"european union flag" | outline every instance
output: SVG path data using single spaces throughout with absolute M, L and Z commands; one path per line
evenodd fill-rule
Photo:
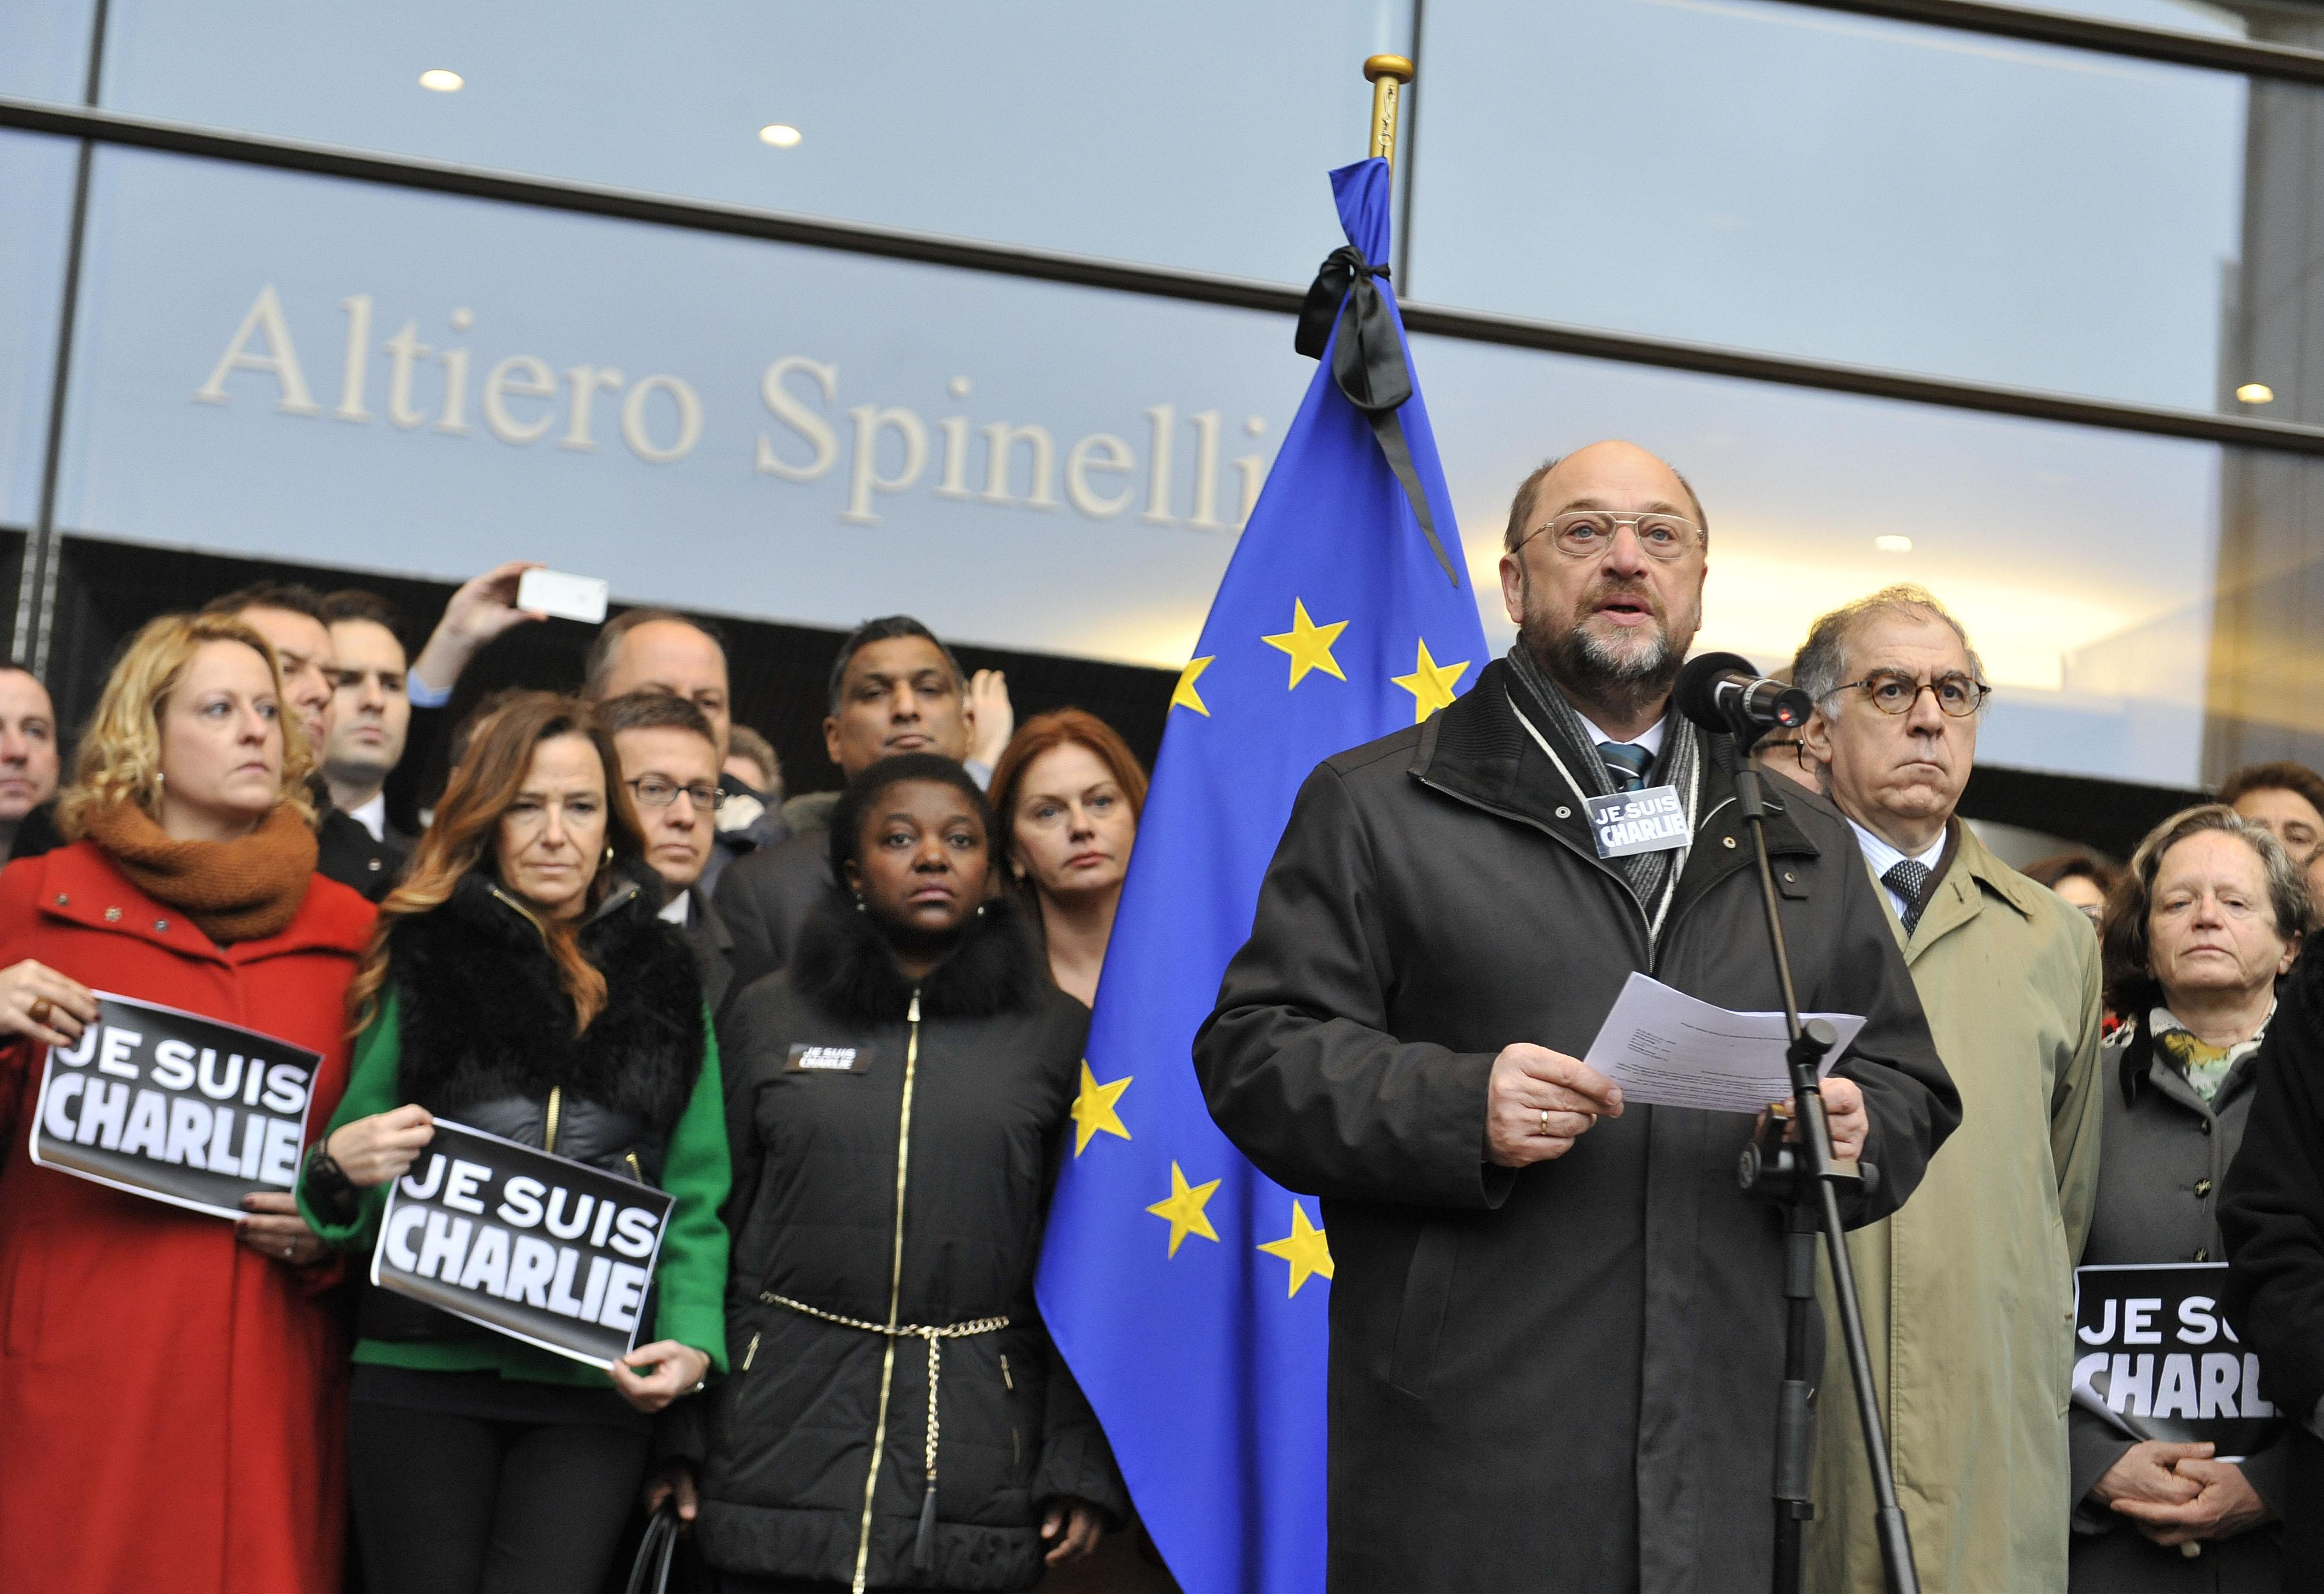
M 1321 1589 L 1324 1580 L 1327 1295 L 1333 1267 L 1317 1202 L 1278 1187 L 1250 1165 L 1211 1121 L 1191 1063 L 1192 1038 L 1213 1006 L 1226 964 L 1250 934 L 1261 880 L 1303 780 L 1321 760 L 1427 717 L 1483 668 L 1485 646 L 1440 465 L 1382 267 L 1388 255 L 1389 170 L 1377 158 L 1331 174 L 1349 247 L 1329 259 L 1302 321 L 1301 349 L 1323 357 L 1178 683 L 1103 972 L 1077 1102 L 1074 1147 L 1051 1215 L 1038 1294 L 1049 1329 L 1102 1419 L 1146 1525 L 1187 1594 Z

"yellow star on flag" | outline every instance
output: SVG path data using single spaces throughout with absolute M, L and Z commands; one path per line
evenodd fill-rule
M 1079 1093 L 1069 1112 L 1075 1124 L 1075 1156 L 1079 1156 L 1095 1135 L 1102 1131 L 1128 1139 L 1132 1138 L 1118 1113 L 1116 1103 L 1132 1082 L 1132 1075 L 1100 1084 L 1085 1060 L 1082 1063 Z
M 1319 669 L 1343 681 L 1347 678 L 1330 650 L 1350 622 L 1344 621 L 1319 626 L 1313 622 L 1300 599 L 1295 597 L 1293 629 L 1288 632 L 1263 636 L 1262 640 L 1291 657 L 1289 688 L 1295 688 L 1310 670 Z
M 1207 1201 L 1222 1182 L 1217 1178 L 1190 1188 L 1176 1160 L 1171 1163 L 1172 1193 L 1169 1197 L 1145 1209 L 1148 1212 L 1168 1221 L 1171 1228 L 1167 1254 L 1173 1258 L 1189 1232 L 1216 1242 L 1219 1238 L 1204 1209 Z
M 1193 658 L 1181 672 L 1171 699 L 1171 707 L 1186 707 L 1209 718 L 1210 712 L 1196 688 L 1195 683 L 1216 656 Z
M 1291 1234 L 1281 1239 L 1259 1245 L 1259 1251 L 1285 1258 L 1289 1264 L 1288 1295 L 1295 1296 L 1311 1275 L 1319 1275 L 1329 1280 L 1334 1276 L 1324 1230 L 1314 1228 L 1305 1214 L 1304 1205 L 1295 1198 Z
M 1419 640 L 1415 671 L 1409 676 L 1391 677 L 1394 683 L 1413 695 L 1416 700 L 1416 724 L 1425 720 L 1433 713 L 1454 702 L 1454 688 L 1469 666 L 1469 660 L 1439 665 L 1432 659 L 1424 638 Z

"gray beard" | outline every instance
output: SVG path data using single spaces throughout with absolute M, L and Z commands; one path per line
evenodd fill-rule
M 1543 671 L 1572 702 L 1603 710 L 1611 717 L 1631 719 L 1667 696 L 1683 662 L 1681 651 L 1673 647 L 1667 629 L 1658 634 L 1652 648 L 1627 656 L 1579 626 L 1555 635 L 1541 619 L 1530 616 L 1520 625 L 1519 640 Z

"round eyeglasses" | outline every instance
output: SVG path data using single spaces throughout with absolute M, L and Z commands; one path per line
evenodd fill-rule
M 1904 715 L 1911 711 L 1923 690 L 1930 692 L 1941 712 L 1950 718 L 1967 718 L 1976 714 L 1993 688 L 1957 671 L 1923 682 L 1900 670 L 1876 670 L 1858 681 L 1841 684 L 1833 694 L 1861 687 L 1876 708 L 1887 715 Z

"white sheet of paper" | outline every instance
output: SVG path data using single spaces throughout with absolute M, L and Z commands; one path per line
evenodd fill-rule
M 1641 972 L 1633 972 L 1583 1060 L 1620 1086 L 1627 1102 L 1753 1113 L 1792 1094 L 1784 1055 L 1788 1030 L 1782 1012 L 1731 1012 L 1676 990 Z M 1822 1059 L 1825 1073 L 1852 1042 L 1868 1020 L 1862 1016 L 1824 1013 L 1802 1016 L 1829 1021 L 1839 1036 L 1839 1045 Z

